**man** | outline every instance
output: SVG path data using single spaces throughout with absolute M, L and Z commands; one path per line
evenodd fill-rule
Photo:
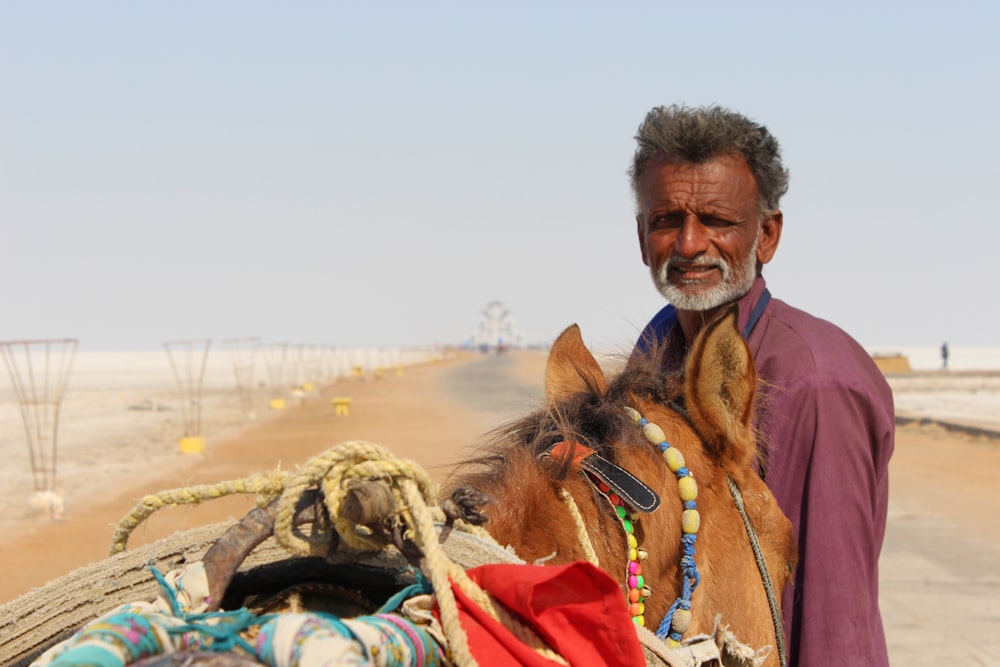
M 783 608 L 790 665 L 889 665 L 878 603 L 878 561 L 885 529 L 888 490 L 887 467 L 894 443 L 894 412 L 891 390 L 867 353 L 850 337 L 835 326 L 770 297 L 760 269 L 776 255 L 784 222 L 778 202 L 787 189 L 788 175 L 781 163 L 779 145 L 766 128 L 725 108 L 654 107 L 639 128 L 631 176 L 638 212 L 636 218 L 640 250 L 658 289 L 670 303 L 647 324 L 637 346 L 640 351 L 656 340 L 669 346 L 666 372 L 679 370 L 689 342 L 708 319 L 736 303 L 739 324 L 755 358 L 762 393 L 754 415 L 764 452 L 759 463 L 761 474 L 795 528 L 799 557 L 794 584 L 784 593 Z

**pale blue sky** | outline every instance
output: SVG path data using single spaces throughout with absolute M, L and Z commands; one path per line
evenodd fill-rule
M 800 3 L 481 3 L 169 1 L 143 2 L 1 0 L 0 13 L 0 339 L 78 337 L 84 349 L 156 348 L 165 340 L 259 336 L 263 341 L 347 345 L 459 343 L 468 338 L 488 301 L 503 300 L 531 342 L 547 342 L 575 321 L 591 345 L 625 347 L 662 303 L 640 261 L 627 176 L 636 127 L 651 106 L 674 103 L 727 105 L 766 124 L 779 138 L 791 177 L 782 244 L 765 272 L 774 296 L 836 322 L 869 348 L 896 345 L 1000 345 L 996 268 L 1000 229 L 995 215 L 1000 135 L 1000 4 L 993 2 L 838 2 L 819 10 Z

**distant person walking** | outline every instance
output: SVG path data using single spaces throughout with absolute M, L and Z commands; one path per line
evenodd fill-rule
M 947 370 L 948 366 L 948 362 L 949 352 L 948 343 L 944 342 L 941 347 L 942 369 Z

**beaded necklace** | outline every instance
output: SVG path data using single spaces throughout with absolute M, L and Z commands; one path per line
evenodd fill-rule
M 588 473 L 590 480 L 609 501 L 612 505 L 623 527 L 626 537 L 628 548 L 628 562 L 626 566 L 626 581 L 628 589 L 629 612 L 634 622 L 641 626 L 645 625 L 644 613 L 645 609 L 644 601 L 653 593 L 645 584 L 641 562 L 648 558 L 648 551 L 639 547 L 635 533 L 634 523 L 639 519 L 637 513 L 631 510 L 628 506 L 607 484 Z
M 682 538 L 682 555 L 680 564 L 682 575 L 682 592 L 672 604 L 655 634 L 672 647 L 680 646 L 681 638 L 691 624 L 691 596 L 701 579 L 694 558 L 694 546 L 700 526 L 700 515 L 697 509 L 697 485 L 691 472 L 685 465 L 682 453 L 668 443 L 661 428 L 645 419 L 638 411 L 626 405 L 625 410 L 635 424 L 641 428 L 647 440 L 658 447 L 671 471 L 677 476 L 679 495 L 684 507 L 681 518 Z M 597 486 L 612 504 L 626 534 L 629 553 L 626 576 L 630 609 L 634 623 L 644 625 L 644 602 L 651 592 L 645 585 L 640 562 L 647 557 L 645 550 L 639 548 L 634 532 L 635 513 L 630 513 L 622 500 L 602 482 Z

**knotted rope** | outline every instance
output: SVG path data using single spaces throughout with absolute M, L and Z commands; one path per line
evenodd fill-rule
M 460 567 L 448 558 L 439 542 L 435 519 L 443 520 L 443 514 L 437 504 L 438 488 L 423 469 L 412 462 L 398 459 L 383 447 L 362 441 L 344 442 L 311 459 L 294 477 L 287 481 L 286 488 L 279 501 L 275 522 L 275 540 L 296 555 L 325 555 L 330 547 L 328 543 L 298 534 L 292 527 L 296 505 L 309 488 L 319 485 L 323 492 L 327 509 L 337 532 L 347 545 L 361 550 L 383 548 L 388 545 L 375 535 L 358 533 L 354 523 L 345 517 L 341 511 L 351 481 L 381 481 L 391 489 L 395 502 L 398 522 L 407 527 L 407 536 L 424 554 L 429 577 L 437 597 L 443 626 L 451 651 L 459 664 L 476 664 L 469 651 L 467 638 L 459 623 L 457 606 L 451 586 L 452 581 L 477 604 L 495 619 L 499 618 L 491 599 Z
M 150 516 L 163 507 L 194 504 L 233 494 L 257 494 L 257 504 L 263 507 L 278 498 L 274 529 L 275 541 L 294 555 L 325 556 L 329 554 L 332 537 L 329 533 L 306 536 L 295 530 L 293 524 L 297 505 L 308 490 L 317 486 L 322 489 L 325 505 L 339 537 L 349 547 L 361 550 L 383 549 L 391 545 L 386 538 L 373 531 L 363 531 L 343 514 L 342 507 L 352 481 L 381 481 L 391 490 L 395 503 L 394 518 L 404 528 L 406 539 L 414 544 L 424 556 L 423 566 L 437 596 L 442 625 L 454 662 L 461 666 L 477 664 L 470 652 L 466 635 L 459 622 L 458 608 L 452 589 L 452 583 L 493 618 L 502 622 L 509 619 L 507 613 L 499 613 L 489 595 L 468 576 L 463 568 L 452 561 L 443 550 L 435 521 L 444 521 L 444 513 L 437 504 L 438 488 L 424 470 L 413 462 L 396 458 L 383 447 L 363 441 L 348 441 L 335 446 L 311 459 L 295 473 L 279 471 L 216 484 L 181 488 L 146 496 L 116 527 L 111 550 L 112 555 L 124 551 L 130 534 Z M 485 530 L 463 523 L 456 527 L 487 537 Z

